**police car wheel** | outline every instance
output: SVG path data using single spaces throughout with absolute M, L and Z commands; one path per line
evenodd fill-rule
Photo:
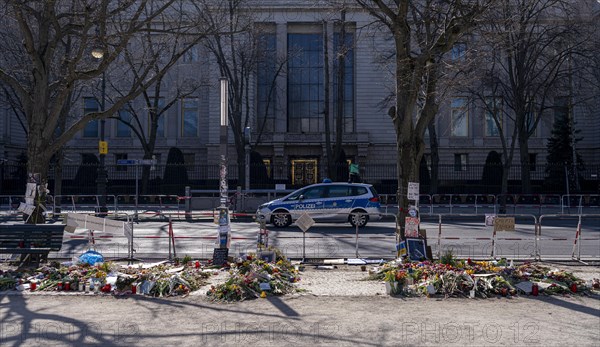
M 286 212 L 277 211 L 273 213 L 271 220 L 272 224 L 276 227 L 281 228 L 289 226 L 292 222 L 290 214 Z
M 351 213 L 349 217 L 349 222 L 350 222 L 352 226 L 356 227 L 356 226 L 360 227 L 364 227 L 367 223 L 369 219 L 369 217 L 366 213 L 365 211 L 352 211 L 352 215 Z

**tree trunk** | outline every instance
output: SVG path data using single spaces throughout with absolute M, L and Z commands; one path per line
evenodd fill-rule
M 408 182 L 419 182 L 419 164 L 417 146 L 415 146 L 416 142 L 416 138 L 411 131 L 400 131 L 397 133 L 398 153 L 398 198 L 398 203 L 399 207 L 398 220 L 401 232 L 401 238 L 404 239 L 405 221 L 408 212 L 409 202 L 407 195 Z
M 502 177 L 500 195 L 500 201 L 496 202 L 499 204 L 499 213 L 502 214 L 506 214 L 507 212 L 506 204 L 507 204 L 508 186 L 508 179 L 510 167 L 509 161 L 502 164 Z
M 529 158 L 528 147 L 528 139 L 526 133 L 520 132 L 518 140 L 519 140 L 519 148 L 521 167 L 521 179 L 522 193 L 527 194 L 531 194 L 532 192 L 530 172 Z
M 428 125 L 431 156 L 431 166 L 430 189 L 429 194 L 437 194 L 439 175 L 439 144 L 437 140 L 437 135 L 435 127 L 435 123 L 433 119 Z

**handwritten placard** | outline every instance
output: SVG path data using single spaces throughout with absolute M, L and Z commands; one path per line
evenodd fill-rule
M 494 221 L 494 230 L 497 231 L 515 231 L 515 218 L 513 217 L 496 217 Z
M 213 265 L 221 266 L 225 264 L 228 260 L 228 253 L 229 249 L 227 248 L 215 248 L 213 252 Z
M 408 182 L 407 197 L 409 200 L 413 200 L 418 201 L 419 199 L 419 182 Z

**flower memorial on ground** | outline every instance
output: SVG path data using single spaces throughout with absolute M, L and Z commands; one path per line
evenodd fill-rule
M 445 263 L 425 261 L 421 262 L 404 262 L 396 260 L 385 264 L 369 275 L 368 280 L 381 280 L 393 284 L 390 294 L 415 295 L 428 295 L 438 294 L 447 297 L 475 297 L 486 298 L 499 295 L 506 296 L 516 295 L 522 293 L 537 295 L 541 293 L 546 295 L 575 293 L 588 291 L 593 286 L 596 290 L 596 282 L 591 286 L 587 285 L 585 281 L 566 271 L 555 270 L 539 264 L 527 263 L 517 266 L 509 265 L 505 259 L 498 261 L 487 261 L 455 260 L 451 259 Z
M 299 281 L 298 272 L 286 258 L 277 249 L 271 249 L 276 253 L 275 262 L 268 262 L 259 258 L 256 254 L 251 253 L 239 259 L 231 265 L 229 277 L 224 283 L 211 287 L 207 294 L 211 300 L 223 302 L 242 301 L 247 299 L 262 298 L 274 295 L 282 295 L 294 292 L 296 290 L 294 283 Z
M 207 284 L 206 279 L 211 276 L 212 271 L 205 271 L 201 268 L 186 265 L 177 267 L 166 262 L 147 265 L 130 266 L 120 265 L 110 262 L 92 266 L 84 263 L 62 265 L 53 261 L 52 263 L 34 270 L 12 271 L 0 272 L 0 290 L 26 290 L 39 292 L 58 291 L 71 292 L 78 291 L 119 295 L 130 294 L 147 294 L 153 296 L 168 296 L 185 295 Z

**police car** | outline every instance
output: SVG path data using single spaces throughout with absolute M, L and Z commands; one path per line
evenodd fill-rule
M 364 227 L 370 219 L 381 219 L 379 197 L 373 186 L 369 184 L 357 183 L 331 182 L 311 185 L 298 190 L 282 198 L 274 200 L 259 206 L 256 214 L 258 219 L 272 224 L 276 227 L 286 227 L 306 212 L 317 222 L 350 222 L 353 226 Z

